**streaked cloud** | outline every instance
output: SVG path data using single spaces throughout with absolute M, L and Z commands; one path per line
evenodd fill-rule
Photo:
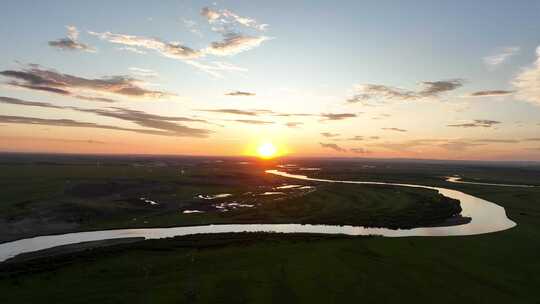
M 457 140 L 458 141 L 450 141 L 439 145 L 440 147 L 450 151 L 454 151 L 457 152 L 467 150 L 467 149 L 485 145 L 485 144 L 481 143 L 477 143 L 465 141 L 461 141 Z
M 222 41 L 211 42 L 210 46 L 201 51 L 205 54 L 209 54 L 217 56 L 229 56 L 237 54 L 254 48 L 259 46 L 263 42 L 271 38 L 264 36 L 253 36 L 237 33 L 225 33 Z
M 403 132 L 407 132 L 407 130 L 399 128 L 391 127 L 386 127 L 384 128 L 380 128 L 383 130 L 390 131 Z
M 255 120 L 247 119 L 237 119 L 233 120 L 230 121 L 232 121 L 246 124 L 263 125 L 274 124 L 274 122 L 270 121 Z
M 519 143 L 520 141 L 521 140 L 513 139 L 477 139 L 473 141 L 475 142 L 484 143 Z
M 128 97 L 142 98 L 146 97 L 155 98 L 161 98 L 173 95 L 172 93 L 147 89 L 141 85 L 145 83 L 138 79 L 127 76 L 114 76 L 99 78 L 86 78 L 58 72 L 54 70 L 41 68 L 39 65 L 29 65 L 29 67 L 18 70 L 8 70 L 0 71 L 0 75 L 12 79 L 7 83 L 11 86 L 25 88 L 33 90 L 42 91 L 64 95 L 70 95 L 79 96 L 73 92 L 88 90 L 103 93 L 107 93 L 120 95 Z
M 487 90 L 483 91 L 477 91 L 469 94 L 468 97 L 490 97 L 505 96 L 510 95 L 514 93 L 514 91 L 506 90 Z
M 501 123 L 500 121 L 490 120 L 481 120 L 477 119 L 470 122 L 453 124 L 446 125 L 449 127 L 461 127 L 465 128 L 482 127 L 488 128 Z
M 113 107 L 104 109 L 92 109 L 70 106 L 60 106 L 45 102 L 28 101 L 15 98 L 0 96 L 0 103 L 15 105 L 70 110 L 80 112 L 93 114 L 104 117 L 114 118 L 130 122 L 149 129 L 141 129 L 119 128 L 112 126 L 103 127 L 93 123 L 80 123 L 76 121 L 69 120 L 68 124 L 75 126 L 93 126 L 97 128 L 103 128 L 123 130 L 128 130 L 141 133 L 150 134 L 172 136 L 204 137 L 211 133 L 210 130 L 194 128 L 179 124 L 177 122 L 190 122 L 210 124 L 212 123 L 202 119 L 185 117 L 156 115 L 140 111 L 117 107 Z M 28 124 L 47 124 L 47 120 L 50 125 L 58 125 L 66 119 L 52 119 L 44 120 L 40 123 L 41 120 L 37 119 L 35 123 L 31 123 L 33 118 L 27 118 L 21 117 L 20 122 L 27 121 Z M 8 119 L 3 122 L 9 122 Z
M 321 135 L 328 138 L 332 138 L 340 136 L 340 134 L 338 133 L 322 132 Z
M 78 143 L 87 144 L 97 144 L 99 145 L 108 144 L 107 142 L 90 139 L 85 140 L 79 139 L 70 139 L 58 138 L 36 137 L 31 137 L 11 136 L 0 136 L 0 141 L 3 140 L 29 141 L 34 142 L 40 142 L 38 141 L 47 142 L 70 143 L 75 143 L 80 144 Z
M 357 114 L 351 113 L 323 113 L 319 116 L 321 116 L 323 120 L 328 120 L 333 121 L 342 120 L 350 118 L 354 118 L 357 117 Z
M 327 143 L 319 142 L 320 146 L 324 148 L 328 148 L 338 152 L 347 152 L 347 149 L 343 148 L 340 146 L 334 143 Z
M 192 59 L 201 57 L 203 55 L 201 51 L 190 48 L 177 42 L 166 42 L 159 39 L 140 36 L 113 33 L 111 32 L 96 32 L 90 31 L 87 33 L 98 37 L 103 40 L 116 44 L 155 51 L 166 57 L 178 59 Z
M 228 108 L 225 108 L 221 109 L 200 109 L 196 111 L 210 112 L 227 114 L 240 115 L 253 116 L 257 116 L 261 114 L 272 114 L 273 112 L 269 110 L 258 109 L 250 110 L 245 110 Z
M 367 149 L 363 148 L 350 148 L 349 151 L 356 154 L 368 154 L 370 153 Z
M 223 10 L 207 7 L 203 7 L 200 12 L 201 16 L 205 17 L 210 24 L 218 24 L 222 26 L 240 25 L 246 27 L 254 29 L 259 31 L 263 31 L 267 29 L 268 25 L 258 23 L 255 19 L 248 17 L 244 17 L 237 14 L 231 11 L 226 9 L 221 9 Z
M 490 68 L 495 68 L 502 64 L 506 61 L 512 56 L 516 55 L 520 50 L 520 48 L 516 46 L 509 46 L 511 47 L 507 47 L 499 48 L 495 53 L 490 55 L 483 58 L 484 63 Z
M 49 46 L 63 50 L 75 51 L 76 50 L 90 52 L 96 52 L 95 48 L 88 45 L 79 41 L 78 42 L 79 32 L 75 26 L 66 26 L 67 30 L 67 37 L 51 41 L 48 42 Z
M 285 126 L 292 128 L 296 128 L 304 123 L 300 122 L 288 122 L 284 124 L 287 125 Z
M 537 57 L 534 63 L 529 67 L 522 69 L 520 73 L 513 79 L 512 84 L 517 88 L 516 97 L 517 98 L 540 106 L 540 45 L 536 50 L 536 55 Z
M 156 135 L 188 137 L 205 137 L 209 134 L 207 130 L 198 129 L 194 129 L 187 127 L 178 127 L 173 130 L 166 131 L 162 130 L 142 129 L 121 127 L 101 124 L 88 122 L 83 122 L 70 119 L 48 119 L 31 117 L 17 116 L 0 115 L 0 123 L 18 124 L 37 125 L 72 127 L 94 128 L 133 132 L 145 134 Z
M 254 93 L 242 91 L 234 91 L 224 94 L 227 96 L 255 96 L 256 94 Z
M 433 98 L 447 92 L 455 90 L 463 86 L 463 80 L 459 79 L 449 79 L 451 80 L 429 81 L 420 82 L 420 88 L 416 91 L 378 84 L 362 84 L 354 86 L 355 94 L 347 100 L 350 103 L 377 104 L 393 101 L 407 101 L 418 100 L 426 98 Z
M 159 76 L 157 72 L 150 69 L 141 68 L 137 67 L 130 67 L 129 69 L 131 73 L 137 76 L 151 78 Z

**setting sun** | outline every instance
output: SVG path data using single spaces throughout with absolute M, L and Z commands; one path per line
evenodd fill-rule
M 257 152 L 260 158 L 271 158 L 275 157 L 277 153 L 277 149 L 272 143 L 268 142 L 264 143 L 263 143 L 257 148 Z

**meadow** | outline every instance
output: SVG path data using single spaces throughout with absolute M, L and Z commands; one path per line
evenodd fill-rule
M 371 174 L 381 180 L 396 180 L 436 185 L 459 190 L 497 203 L 505 208 L 509 218 L 518 223 L 516 227 L 502 232 L 473 236 L 447 237 L 416 237 L 398 238 L 313 235 L 288 235 L 253 233 L 191 236 L 160 240 L 138 241 L 63 253 L 10 263 L 0 264 L 0 301 L 7 303 L 96 303 L 206 303 L 210 302 L 239 303 L 324 303 L 347 302 L 355 299 L 367 302 L 395 303 L 540 303 L 538 294 L 540 263 L 537 258 L 540 245 L 540 188 L 514 188 L 447 183 L 442 177 L 448 174 L 459 174 L 468 179 L 480 181 L 537 183 L 540 170 L 536 166 L 518 165 L 502 170 L 489 164 L 426 164 L 381 162 L 373 169 L 373 163 L 309 160 L 309 165 L 324 168 L 317 175 L 330 175 L 329 168 L 348 167 L 343 176 L 360 180 Z M 329 200 L 362 202 L 360 193 L 367 191 L 366 198 L 382 190 L 382 198 L 393 194 L 392 189 L 364 187 L 348 190 L 339 198 L 344 189 L 319 187 L 316 192 L 293 199 L 301 200 L 320 191 L 320 204 Z M 394 208 L 395 214 L 402 214 L 408 204 L 396 201 L 403 208 Z M 313 211 L 326 214 L 314 207 L 301 212 Z M 273 181 L 274 177 L 258 176 Z

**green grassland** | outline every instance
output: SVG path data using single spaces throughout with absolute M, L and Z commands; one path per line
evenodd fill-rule
M 61 164 L 0 164 L 0 186 L 3 190 L 0 206 L 0 224 L 5 228 L 0 231 L 0 242 L 38 235 L 102 229 L 148 227 L 161 227 L 227 223 L 295 223 L 361 225 L 375 227 L 406 228 L 447 224 L 447 219 L 453 219 L 461 211 L 458 202 L 442 196 L 431 190 L 384 186 L 362 186 L 321 183 L 301 183 L 313 186 L 315 190 L 282 190 L 286 195 L 259 195 L 267 191 L 276 191 L 275 187 L 294 181 L 264 173 L 269 164 L 238 165 L 234 163 L 211 163 L 199 161 L 194 163 L 165 166 L 146 162 L 138 165 L 113 163 L 98 166 L 92 163 Z M 253 208 L 237 208 L 222 213 L 212 205 L 232 201 L 253 205 Z M 213 200 L 197 199 L 198 194 L 231 193 L 233 197 Z M 141 201 L 139 197 L 145 197 L 159 203 L 155 206 Z M 201 214 L 183 214 L 182 210 L 204 210 Z
M 432 180 L 431 185 L 444 185 L 494 202 L 504 207 L 508 216 L 519 225 L 506 231 L 476 236 L 391 238 L 306 235 L 253 234 L 202 235 L 124 244 L 9 264 L 0 265 L 0 303 L 340 303 L 540 303 L 540 259 L 540 188 L 515 188 L 445 183 L 439 176 L 453 171 L 466 172 L 471 179 L 496 182 L 498 174 L 503 177 L 499 182 L 513 182 L 511 176 L 520 176 L 520 182 L 537 183 L 540 171 L 529 169 L 507 169 L 507 175 L 495 168 L 493 176 L 489 174 L 490 168 L 441 168 L 431 177 L 422 168 L 409 164 L 407 171 L 400 175 L 392 170 L 376 172 L 377 178 L 384 180 L 392 179 L 414 183 Z M 339 188 L 319 189 L 321 203 L 338 199 Z M 368 173 L 364 171 L 348 172 L 349 179 L 363 179 Z M 359 196 L 348 191 L 342 201 Z

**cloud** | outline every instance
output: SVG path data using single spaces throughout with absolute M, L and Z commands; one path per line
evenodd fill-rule
M 30 106 L 41 107 L 46 108 L 65 109 L 65 107 L 54 105 L 50 103 L 21 100 L 21 99 L 2 96 L 0 96 L 0 103 L 15 105 Z
M 158 75 L 158 73 L 152 70 L 148 69 L 141 68 L 135 67 L 130 67 L 129 69 L 133 74 L 137 76 L 150 78 L 157 77 Z
M 528 138 L 526 139 L 524 140 L 526 141 L 540 141 L 540 138 Z
M 452 151 L 462 151 L 479 146 L 483 146 L 485 144 L 479 143 L 475 143 L 464 141 L 451 141 L 438 145 L 441 147 L 447 150 Z
M 261 114 L 270 114 L 274 113 L 270 110 L 257 109 L 253 110 L 245 110 L 235 109 L 225 108 L 223 109 L 201 109 L 196 111 L 198 111 L 211 112 L 229 114 L 240 115 L 253 116 L 257 116 Z
M 331 120 L 333 121 L 340 120 L 357 117 L 357 115 L 353 113 L 323 113 L 320 115 L 323 119 L 324 120 Z
M 89 96 L 79 95 L 74 96 L 79 99 L 80 99 L 91 101 L 104 102 L 111 103 L 116 102 L 118 101 L 110 98 L 100 97 Z
M 287 122 L 285 125 L 288 127 L 292 128 L 296 128 L 304 123 L 300 122 Z
M 135 110 L 117 107 L 102 109 L 91 109 L 69 106 L 59 106 L 45 102 L 28 101 L 9 97 L 0 96 L 0 103 L 16 105 L 29 106 L 69 110 L 80 112 L 93 114 L 104 117 L 114 118 L 130 122 L 149 129 L 145 129 L 115 128 L 119 130 L 125 130 L 148 134 L 175 136 L 206 137 L 210 132 L 209 130 L 187 127 L 176 122 L 193 122 L 210 124 L 207 120 L 186 117 L 168 116 L 157 115 Z M 93 126 L 98 128 L 97 124 L 89 123 L 77 124 L 77 122 L 72 121 L 69 123 L 73 126 Z M 59 120 L 44 120 L 42 124 L 49 121 L 49 124 L 60 123 L 65 119 Z M 31 123 L 32 118 L 28 118 L 27 123 L 32 124 L 41 124 L 39 123 Z M 99 128 L 105 128 L 112 129 L 113 127 L 109 126 L 105 127 L 99 125 Z
M 520 51 L 520 48 L 515 46 L 511 46 L 513 47 L 508 47 L 500 48 L 497 52 L 497 53 L 487 56 L 483 58 L 484 63 L 490 68 L 495 68 L 497 67 L 503 63 L 512 56 L 516 54 Z
M 349 138 L 346 140 L 353 141 L 360 141 L 364 140 L 364 137 L 362 136 L 356 136 Z
M 192 33 L 200 37 L 204 36 L 203 35 L 201 31 L 197 28 L 197 22 L 193 21 L 194 20 L 182 19 L 184 26 Z
M 363 148 L 350 148 L 349 150 L 354 153 L 359 154 L 368 154 L 370 153 L 367 149 Z
M 476 119 L 478 120 L 474 120 L 471 122 L 456 124 L 451 124 L 446 126 L 453 127 L 462 127 L 466 128 L 477 127 L 491 127 L 493 126 L 501 123 L 500 121 L 488 120 L 480 120 Z
M 191 60 L 187 60 L 184 62 L 202 71 L 207 73 L 216 78 L 224 78 L 220 71 L 229 71 L 246 72 L 247 69 L 225 62 L 215 61 L 204 63 L 197 61 Z
M 127 51 L 132 52 L 138 54 L 146 54 L 146 52 L 138 49 L 134 47 L 126 46 L 124 47 L 118 47 L 115 49 L 122 51 Z
M 211 54 L 217 56 L 228 56 L 237 54 L 254 48 L 259 46 L 263 42 L 271 38 L 264 36 L 252 36 L 236 33 L 225 33 L 223 41 L 212 42 L 209 47 L 208 47 L 201 51 L 205 54 Z
M 186 127 L 182 128 L 178 128 L 174 131 L 169 131 L 145 129 L 127 128 L 87 122 L 82 122 L 69 119 L 47 119 L 30 117 L 14 116 L 0 115 L 0 123 L 20 124 L 39 125 L 74 127 L 95 128 L 134 132 L 153 135 L 177 136 L 200 137 L 204 137 L 208 135 L 207 130 L 193 129 Z
M 141 98 L 145 97 L 152 98 L 161 98 L 173 95 L 173 94 L 165 92 L 146 89 L 141 86 L 142 81 L 132 77 L 126 76 L 115 76 L 100 78 L 85 78 L 68 74 L 60 73 L 56 71 L 42 68 L 36 65 L 30 65 L 29 67 L 19 70 L 8 70 L 0 71 L 0 75 L 12 79 L 8 84 L 12 86 L 25 88 L 33 90 L 44 91 L 65 95 L 71 95 L 73 91 L 88 90 L 104 93 L 116 94 L 128 97 L 136 97 Z
M 203 54 L 199 51 L 183 45 L 177 42 L 165 42 L 159 39 L 140 36 L 121 34 L 117 34 L 109 32 L 101 32 L 103 33 L 89 31 L 89 34 L 96 36 L 103 40 L 113 43 L 128 46 L 142 48 L 155 51 L 166 57 L 178 59 L 192 59 L 201 57 Z
M 514 93 L 514 91 L 504 90 L 486 90 L 484 91 L 480 91 L 474 92 L 468 95 L 468 97 L 490 97 L 505 96 L 510 95 Z
M 540 45 L 536 50 L 536 55 L 537 57 L 533 65 L 524 69 L 513 79 L 512 84 L 517 88 L 516 97 L 518 98 L 537 105 L 540 105 Z
M 350 103 L 363 103 L 367 104 L 378 103 L 382 103 L 390 101 L 407 101 L 418 100 L 426 98 L 432 98 L 437 97 L 441 94 L 447 92 L 460 88 L 463 84 L 463 80 L 459 79 L 449 79 L 451 80 L 431 81 L 426 81 L 420 82 L 420 89 L 415 91 L 377 84 L 361 84 L 355 86 L 355 94 L 347 100 Z
M 242 91 L 234 91 L 227 93 L 224 95 L 229 96 L 255 96 L 256 94 L 254 93 Z
M 219 24 L 223 26 L 229 26 L 232 24 L 240 25 L 246 27 L 261 31 L 265 31 L 268 26 L 267 24 L 259 24 L 255 19 L 248 17 L 243 17 L 227 9 L 219 10 L 207 7 L 203 7 L 200 12 L 201 16 L 205 17 L 210 24 Z
M 382 128 L 382 130 L 392 131 L 403 132 L 407 132 L 407 130 L 393 127 L 389 127 L 385 128 Z
M 326 148 L 332 149 L 338 152 L 347 152 L 347 150 L 346 149 L 341 147 L 336 144 L 332 143 L 324 143 L 320 142 L 321 147 Z
M 76 143 L 97 144 L 107 144 L 107 142 L 99 141 L 90 139 L 84 140 L 73 139 L 55 138 L 50 138 L 32 137 L 10 136 L 2 136 L 1 135 L 0 140 L 9 140 L 26 141 L 30 141 L 34 142 L 39 141 L 51 142 L 70 143 Z
M 336 137 L 341 135 L 337 133 L 323 132 L 322 131 L 321 135 L 328 138 L 331 138 Z
M 235 120 L 230 120 L 232 121 L 247 124 L 264 125 L 270 124 L 274 124 L 274 122 L 270 121 L 255 120 L 245 119 L 237 119 Z
M 476 139 L 478 140 L 474 140 L 474 142 L 485 143 L 517 143 L 521 142 L 519 140 L 511 139 Z
M 220 18 L 221 14 L 219 11 L 212 9 L 208 7 L 203 7 L 200 12 L 201 16 L 205 17 L 209 22 L 214 22 Z
M 68 30 L 67 37 L 51 41 L 48 42 L 49 46 L 63 50 L 68 50 L 72 51 L 77 50 L 89 52 L 96 52 L 95 48 L 92 47 L 86 44 L 82 43 L 78 41 L 79 32 L 75 26 L 66 26 L 67 30 Z

